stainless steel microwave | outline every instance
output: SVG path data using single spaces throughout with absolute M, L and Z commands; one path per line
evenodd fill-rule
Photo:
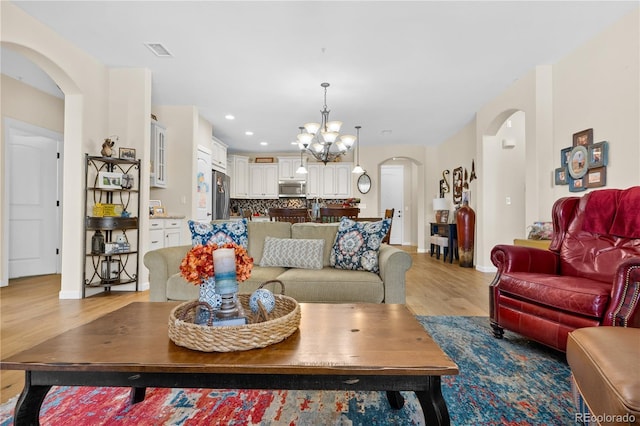
M 279 197 L 283 198 L 300 197 L 306 197 L 306 181 L 279 181 Z

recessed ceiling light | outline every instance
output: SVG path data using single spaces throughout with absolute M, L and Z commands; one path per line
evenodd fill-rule
M 388 129 L 385 129 L 380 132 L 382 136 L 388 136 L 392 134 L 392 130 Z
M 173 55 L 160 43 L 144 43 L 156 56 L 161 57 L 172 57 Z
M 267 144 L 269 143 L 265 141 L 261 141 L 260 144 L 260 145 L 265 146 L 269 145 Z
M 254 135 L 255 134 L 251 131 L 247 131 L 246 130 L 245 135 L 250 136 Z
M 228 120 L 233 120 L 236 118 L 232 115 L 230 114 L 226 114 L 228 115 L 225 115 L 225 118 Z

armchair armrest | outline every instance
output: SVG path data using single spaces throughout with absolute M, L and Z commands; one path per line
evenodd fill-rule
M 559 257 L 556 253 L 546 250 L 523 246 L 503 245 L 497 245 L 492 249 L 491 256 L 491 261 L 498 269 L 498 275 L 505 272 L 530 272 L 552 274 L 559 274 Z
M 405 273 L 410 267 L 412 263 L 411 257 L 407 252 L 387 244 L 381 244 L 379 254 L 379 260 L 380 276 L 384 284 L 384 303 L 391 304 L 406 304 Z
M 157 302 L 167 301 L 167 279 L 179 271 L 179 266 L 187 252 L 191 249 L 191 245 L 177 246 L 153 250 L 148 252 L 144 256 L 143 261 L 145 265 L 149 270 L 150 301 Z
M 611 301 L 605 315 L 602 325 L 609 326 L 618 326 L 640 328 L 640 257 L 634 257 L 622 262 L 617 269 L 613 284 L 611 295 Z

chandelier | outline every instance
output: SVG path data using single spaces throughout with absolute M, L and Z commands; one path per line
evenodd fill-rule
M 302 151 L 306 151 L 319 161 L 323 162 L 325 165 L 343 155 L 350 150 L 357 138 L 352 135 L 340 135 L 339 132 L 342 125 L 342 121 L 329 121 L 329 112 L 326 100 L 329 83 L 324 82 L 320 86 L 324 88 L 324 101 L 323 110 L 321 110 L 321 123 L 306 123 L 303 127 L 299 127 L 300 132 L 297 136 L 299 146 Z

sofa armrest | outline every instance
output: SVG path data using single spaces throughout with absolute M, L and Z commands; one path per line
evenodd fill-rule
M 384 303 L 391 304 L 406 304 L 405 276 L 406 272 L 410 267 L 412 263 L 411 257 L 407 252 L 387 244 L 382 244 L 379 253 L 379 260 L 380 276 L 384 284 L 385 297 L 384 298 Z
M 145 265 L 149 270 L 150 301 L 155 302 L 167 301 L 167 282 L 168 278 L 178 272 L 180 264 L 187 252 L 191 249 L 191 245 L 177 246 L 158 249 L 147 252 L 144 256 L 143 261 Z
M 506 272 L 531 272 L 547 274 L 559 274 L 559 257 L 557 253 L 546 250 L 523 246 L 503 245 L 496 245 L 491 252 L 491 261 L 498 269 L 497 275 Z
M 618 326 L 640 328 L 640 257 L 635 257 L 622 262 L 617 269 L 613 284 L 611 295 L 611 301 L 605 315 L 602 325 L 609 326 Z

